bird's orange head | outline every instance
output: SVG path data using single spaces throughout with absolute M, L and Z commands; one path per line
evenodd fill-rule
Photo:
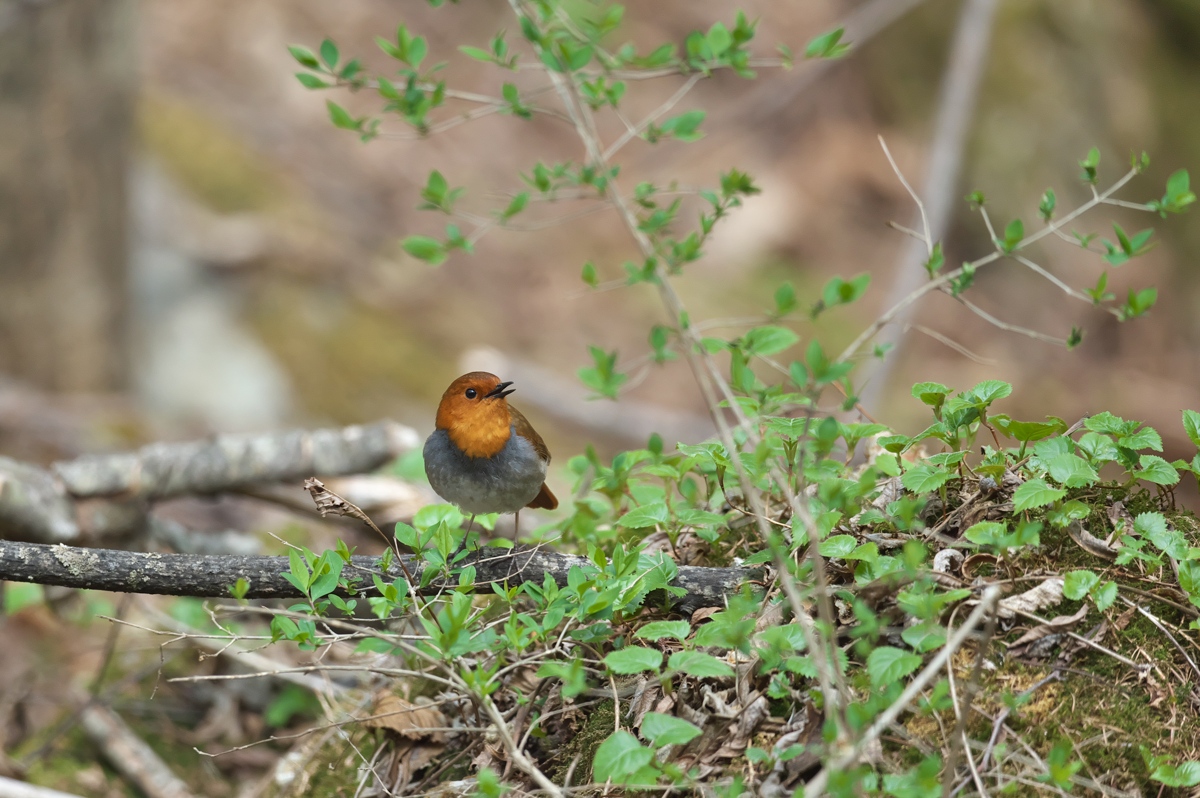
M 436 415 L 436 428 L 445 430 L 453 443 L 468 457 L 493 457 L 501 451 L 510 438 L 513 415 L 506 398 L 512 391 L 510 382 L 503 382 L 495 375 L 485 372 L 471 372 L 456 379 L 444 392 Z

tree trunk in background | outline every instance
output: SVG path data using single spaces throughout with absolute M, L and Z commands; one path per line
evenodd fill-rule
M 135 7 L 132 0 L 0 0 L 0 373 L 49 390 L 82 392 L 122 389 L 127 381 L 127 183 L 136 78 L 135 41 Z

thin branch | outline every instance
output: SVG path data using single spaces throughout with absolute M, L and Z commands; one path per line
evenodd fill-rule
M 623 148 L 627 143 L 640 134 L 679 103 L 703 77 L 703 73 L 695 73 L 667 100 L 656 109 L 645 117 L 633 128 L 629 129 L 610 145 L 601 155 L 602 161 L 607 161 Z
M 1188 663 L 1196 674 L 1200 677 L 1200 668 L 1188 653 L 1164 625 L 1157 617 L 1140 606 L 1133 603 L 1126 599 L 1121 598 L 1127 605 L 1134 608 L 1160 630 L 1171 642 Z
M 986 207 L 980 204 L 978 210 L 988 232 L 989 238 L 995 248 L 1003 254 L 1002 250 L 1000 249 L 1001 243 Z
M 1084 293 L 1075 289 L 1033 261 L 1020 254 L 1014 254 L 1014 259 L 1056 286 L 1065 293 L 1090 305 L 1095 304 L 1091 297 Z M 1113 313 L 1117 313 L 1116 309 L 1110 309 Z
M 928 215 L 923 202 L 908 181 L 894 159 L 882 135 L 878 135 L 878 140 L 893 171 L 917 207 L 923 230 L 923 234 L 916 234 L 906 230 L 926 246 L 927 254 L 932 256 L 933 248 L 933 242 Z
M 1103 200 L 1104 204 L 1130 209 L 1142 211 L 1154 211 L 1153 207 L 1144 203 L 1138 203 L 1114 199 Z
M 981 365 L 990 366 L 996 366 L 999 362 L 993 359 L 980 356 L 942 333 L 922 325 L 914 324 L 907 324 L 906 328 L 923 334 L 944 345 L 970 360 Z
M 998 252 L 992 252 L 960 268 L 939 274 L 910 293 L 878 317 L 844 349 L 838 359 L 844 361 L 853 358 L 862 347 L 914 303 L 931 291 L 940 290 L 963 274 L 966 268 L 976 269 L 999 260 L 1003 256 Z M 1016 245 L 1014 251 L 1023 249 L 1048 236 L 1053 235 L 1076 219 L 1094 208 L 1126 185 L 1138 172 L 1131 169 L 1105 192 L 1089 200 L 1061 219 L 1030 235 Z
M 1024 336 L 1047 343 L 1062 346 L 1068 345 L 1066 339 L 1058 338 L 1032 329 L 1002 321 L 965 298 L 961 294 L 953 298 L 978 316 L 999 329 Z

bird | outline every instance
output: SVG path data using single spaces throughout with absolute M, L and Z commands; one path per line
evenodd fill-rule
M 487 372 L 470 372 L 455 379 L 443 394 L 436 414 L 435 429 L 424 445 L 424 467 L 431 486 L 438 495 L 471 515 L 468 533 L 477 514 L 516 513 L 515 525 L 519 531 L 519 512 L 525 507 L 552 510 L 557 508 L 558 501 L 544 480 L 551 457 L 546 444 L 522 413 L 510 405 L 507 398 L 513 392 L 512 383 Z

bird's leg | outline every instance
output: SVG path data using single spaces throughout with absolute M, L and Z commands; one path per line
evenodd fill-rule
M 465 534 L 460 548 L 467 548 L 469 541 L 469 536 L 473 528 L 474 521 L 476 517 L 476 514 L 472 514 L 468 526 L 467 530 Z
M 520 510 L 518 509 L 515 514 L 514 521 L 514 541 L 519 540 L 519 520 Z

